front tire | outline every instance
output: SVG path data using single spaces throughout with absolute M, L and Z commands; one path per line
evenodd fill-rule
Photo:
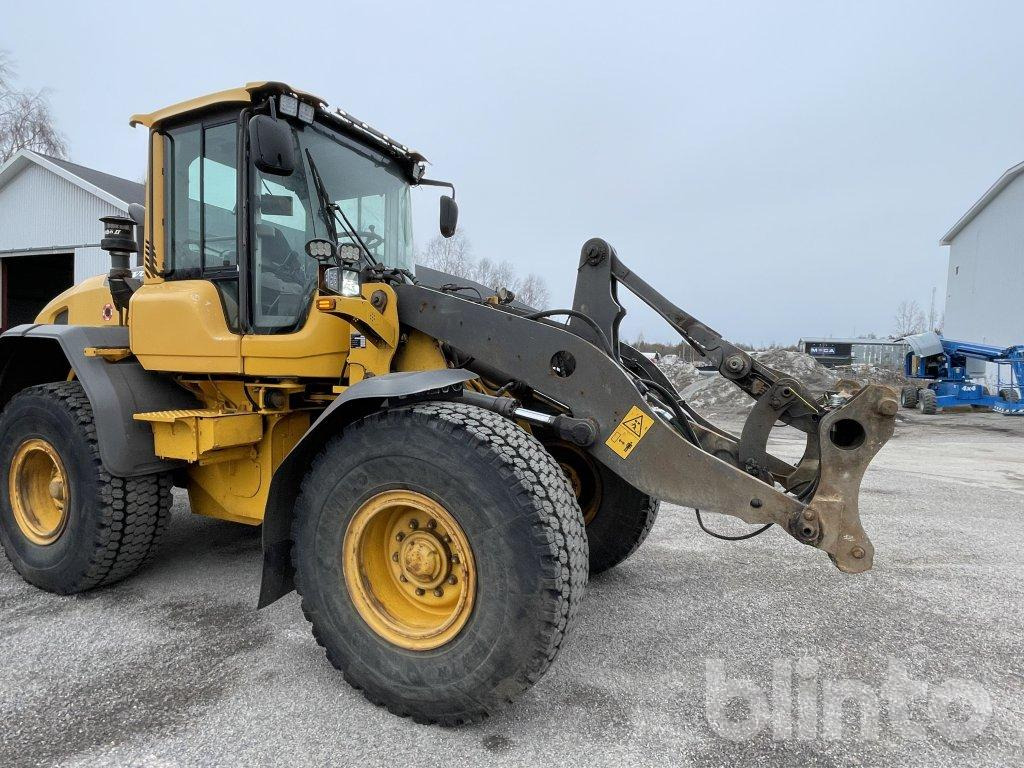
M 1020 395 L 1017 389 L 1013 388 L 1004 388 L 999 390 L 999 397 L 1009 403 L 1016 403 L 1020 401 Z
M 558 653 L 574 619 L 587 582 L 587 544 L 581 511 L 557 463 L 533 437 L 499 415 L 463 403 L 433 402 L 371 415 L 354 423 L 325 445 L 303 482 L 293 527 L 293 562 L 303 610 L 330 662 L 371 701 L 419 722 L 452 725 L 478 721 L 495 712 L 539 680 Z
M 32 386 L 13 397 L 0 418 L 0 541 L 15 570 L 28 582 L 51 593 L 70 594 L 117 582 L 138 570 L 154 553 L 168 521 L 172 499 L 170 477 L 167 473 L 131 478 L 111 477 L 100 461 L 91 405 L 80 383 L 73 381 Z

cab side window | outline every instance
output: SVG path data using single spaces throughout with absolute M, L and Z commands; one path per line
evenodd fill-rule
M 212 126 L 188 125 L 167 131 L 168 164 L 166 200 L 169 223 L 168 231 L 169 279 L 197 279 L 227 268 L 232 271 L 237 264 L 237 130 L 235 121 Z
M 207 279 L 213 281 L 220 291 L 229 325 L 234 329 L 238 327 L 237 219 L 238 213 L 237 122 L 233 119 L 227 122 L 191 124 L 171 129 L 165 133 L 165 155 L 167 159 L 165 199 L 167 226 L 165 279 Z

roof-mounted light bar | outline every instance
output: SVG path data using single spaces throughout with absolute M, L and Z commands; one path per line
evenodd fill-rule
M 419 164 L 426 159 L 421 154 L 398 142 L 369 125 L 339 108 L 327 113 L 328 116 L 337 120 L 354 132 L 372 140 L 376 144 L 381 145 L 392 154 L 416 163 L 413 173 L 417 181 L 423 176 L 424 168 Z M 296 118 L 309 125 L 314 121 L 316 109 L 314 105 L 301 100 L 294 94 L 281 93 L 278 97 L 278 110 L 281 115 Z

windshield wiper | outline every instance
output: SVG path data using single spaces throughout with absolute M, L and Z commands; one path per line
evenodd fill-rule
M 311 170 L 320 208 L 320 213 L 336 245 L 339 239 L 337 228 L 339 221 L 339 215 L 346 236 L 358 243 L 368 263 L 374 265 L 378 263 L 377 259 L 372 255 L 360 236 L 339 206 L 331 201 L 319 171 L 310 150 L 306 148 L 307 159 Z

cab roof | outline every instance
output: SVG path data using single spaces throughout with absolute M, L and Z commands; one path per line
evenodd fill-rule
M 376 145 L 393 155 L 414 162 L 426 160 L 422 155 L 340 109 L 330 110 L 326 101 L 318 96 L 277 81 L 257 81 L 246 83 L 243 87 L 223 90 L 174 104 L 149 113 L 133 114 L 130 119 L 130 126 L 142 125 L 151 129 L 170 119 L 220 105 L 252 103 L 259 95 L 290 94 L 315 107 L 318 115 L 345 132 Z

